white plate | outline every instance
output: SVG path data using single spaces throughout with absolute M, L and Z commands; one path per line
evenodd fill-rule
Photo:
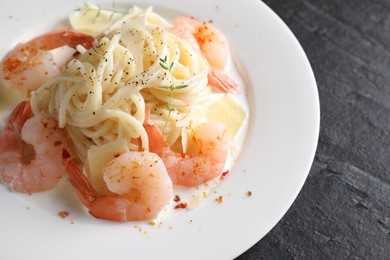
M 189 1 L 185 0 L 137 0 L 130 3 L 143 6 L 154 5 L 157 12 L 168 18 L 181 14 L 192 16 L 202 20 L 211 20 L 227 35 L 235 62 L 245 79 L 251 111 L 249 129 L 243 153 L 227 180 L 218 187 L 218 194 L 226 196 L 222 204 L 215 203 L 213 196 L 209 196 L 205 205 L 164 220 L 162 225 L 151 226 L 143 223 L 127 223 L 121 224 L 97 220 L 86 214 L 82 207 L 72 207 L 70 217 L 63 219 L 57 216 L 57 212 L 69 204 L 76 205 L 74 193 L 61 190 L 54 193 L 54 197 L 44 196 L 38 204 L 33 197 L 10 192 L 0 184 L 0 230 L 1 258 L 8 259 L 118 259 L 160 258 L 165 259 L 229 259 L 238 256 L 262 238 L 283 216 L 298 194 L 308 174 L 315 152 L 319 131 L 319 100 L 314 76 L 304 52 L 296 39 L 283 22 L 264 4 L 257 0 L 236 1 L 208 0 Z M 28 1 L 13 0 L 3 4 L 0 13 L 0 25 L 2 33 L 0 44 L 1 57 L 14 44 L 51 29 L 64 21 L 68 13 L 78 5 L 83 5 L 83 0 L 53 1 L 40 0 Z M 110 7 L 112 0 L 94 2 Z M 125 2 L 115 1 L 117 9 L 126 6 Z M 253 195 L 247 198 L 247 191 L 251 191 Z

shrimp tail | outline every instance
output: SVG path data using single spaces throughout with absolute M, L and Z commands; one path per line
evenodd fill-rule
M 62 156 L 64 164 L 68 173 L 68 178 L 75 190 L 82 203 L 89 209 L 89 213 L 98 218 L 110 220 L 123 222 L 127 221 L 126 215 L 123 209 L 127 206 L 128 202 L 124 199 L 116 197 L 99 197 L 97 191 L 92 185 L 87 178 L 79 169 L 75 164 L 71 158 L 71 156 L 67 150 L 63 150 Z M 106 207 L 101 207 L 102 204 Z
M 210 73 L 209 71 L 208 78 L 209 84 L 223 91 L 228 92 L 233 94 L 237 94 L 240 88 L 240 84 L 230 77 L 227 74 L 220 70 L 214 68 L 210 68 Z
M 17 105 L 17 106 L 13 111 L 5 124 L 5 128 L 9 128 L 17 130 L 21 130 L 24 124 L 32 115 L 32 111 L 29 99 L 26 99 Z
M 93 47 L 96 43 L 97 42 L 95 38 L 89 35 L 75 31 L 71 30 L 66 30 L 63 34 L 63 38 L 67 38 L 66 43 L 69 47 L 76 48 L 79 44 L 83 46 L 84 48 L 89 49 Z
M 165 145 L 164 137 L 163 134 L 159 128 L 155 125 L 153 123 L 150 119 L 150 106 L 146 104 L 145 113 L 145 119 L 143 123 L 143 125 L 147 133 L 149 140 L 149 151 L 153 153 L 155 153 L 161 157 L 163 148 Z
M 68 173 L 68 178 L 70 182 L 75 189 L 78 196 L 82 202 L 87 208 L 91 208 L 91 204 L 97 197 L 97 192 L 87 178 L 79 169 L 75 164 L 71 158 L 70 152 L 63 150 L 62 156 L 64 164 Z
M 51 32 L 45 34 L 39 37 L 37 41 L 39 44 L 41 49 L 48 50 L 54 49 L 66 45 L 75 49 L 78 45 L 82 45 L 84 48 L 89 49 L 93 47 L 96 43 L 96 39 L 93 36 L 73 30 L 65 29 L 58 29 L 58 30 Z

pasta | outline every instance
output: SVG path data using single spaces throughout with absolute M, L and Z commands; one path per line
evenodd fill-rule
M 145 104 L 151 105 L 151 118 L 160 129 L 164 129 L 164 133 L 169 144 L 172 145 L 181 140 L 181 136 L 190 121 L 189 114 L 200 115 L 206 104 L 210 89 L 207 85 L 207 78 L 208 68 L 203 60 L 186 41 L 168 31 L 168 23 L 150 9 L 129 14 L 105 30 L 97 46 L 90 50 L 81 50 L 82 56 L 69 62 L 63 75 L 50 79 L 34 92 L 31 98 L 32 109 L 35 114 L 44 111 L 57 120 L 60 127 L 66 129 L 74 144 L 75 150 L 81 161 L 85 162 L 88 149 L 94 145 L 100 145 L 120 139 L 125 138 L 133 150 L 148 149 L 148 139 L 142 124 L 145 118 Z M 176 85 L 188 85 L 188 87 L 175 90 L 172 102 L 175 112 L 168 118 L 169 112 L 166 107 L 170 94 L 170 90 L 160 87 L 172 85 L 172 79 Z M 174 64 L 172 68 L 172 75 L 161 67 L 159 61 L 166 57 L 169 62 Z M 141 144 L 137 141 L 141 138 Z
M 152 219 L 171 203 L 174 185 L 197 188 L 226 175 L 231 154 L 235 152 L 231 144 L 246 119 L 246 112 L 231 94 L 236 94 L 241 86 L 224 71 L 229 55 L 229 49 L 225 38 L 212 24 L 187 17 L 177 17 L 171 24 L 153 11 L 152 7 L 144 9 L 133 7 L 128 13 L 122 14 L 88 4 L 70 16 L 73 29 L 60 29 L 44 34 L 17 46 L 9 52 L 0 64 L 0 74 L 2 82 L 9 87 L 26 91 L 30 96 L 18 104 L 5 123 L 4 129 L 0 133 L 0 171 L 1 180 L 17 192 L 36 192 L 52 189 L 65 174 L 81 201 L 95 217 L 117 221 Z M 100 15 L 105 15 L 98 23 L 93 22 Z

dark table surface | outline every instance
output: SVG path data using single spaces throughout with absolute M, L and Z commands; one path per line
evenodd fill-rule
M 308 178 L 296 201 L 275 228 L 254 246 L 238 258 L 239 260 L 254 259 L 390 259 L 390 150 L 390 0 L 265 0 L 264 2 L 279 15 L 290 28 L 302 45 L 313 68 L 319 91 L 321 114 L 321 128 L 317 152 Z

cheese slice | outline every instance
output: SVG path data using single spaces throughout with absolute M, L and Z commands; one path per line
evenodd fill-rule
M 207 120 L 212 121 L 216 121 L 224 123 L 226 125 L 228 138 L 232 141 L 240 129 L 243 123 L 246 118 L 247 114 L 242 106 L 235 100 L 231 94 L 227 94 L 212 105 L 206 115 Z
M 88 151 L 87 158 L 88 166 L 87 171 L 90 178 L 92 184 L 95 188 L 99 194 L 105 194 L 110 193 L 103 178 L 102 170 L 108 163 L 119 155 L 128 151 L 127 143 L 125 139 L 118 139 L 118 140 L 99 146 L 92 146 Z

